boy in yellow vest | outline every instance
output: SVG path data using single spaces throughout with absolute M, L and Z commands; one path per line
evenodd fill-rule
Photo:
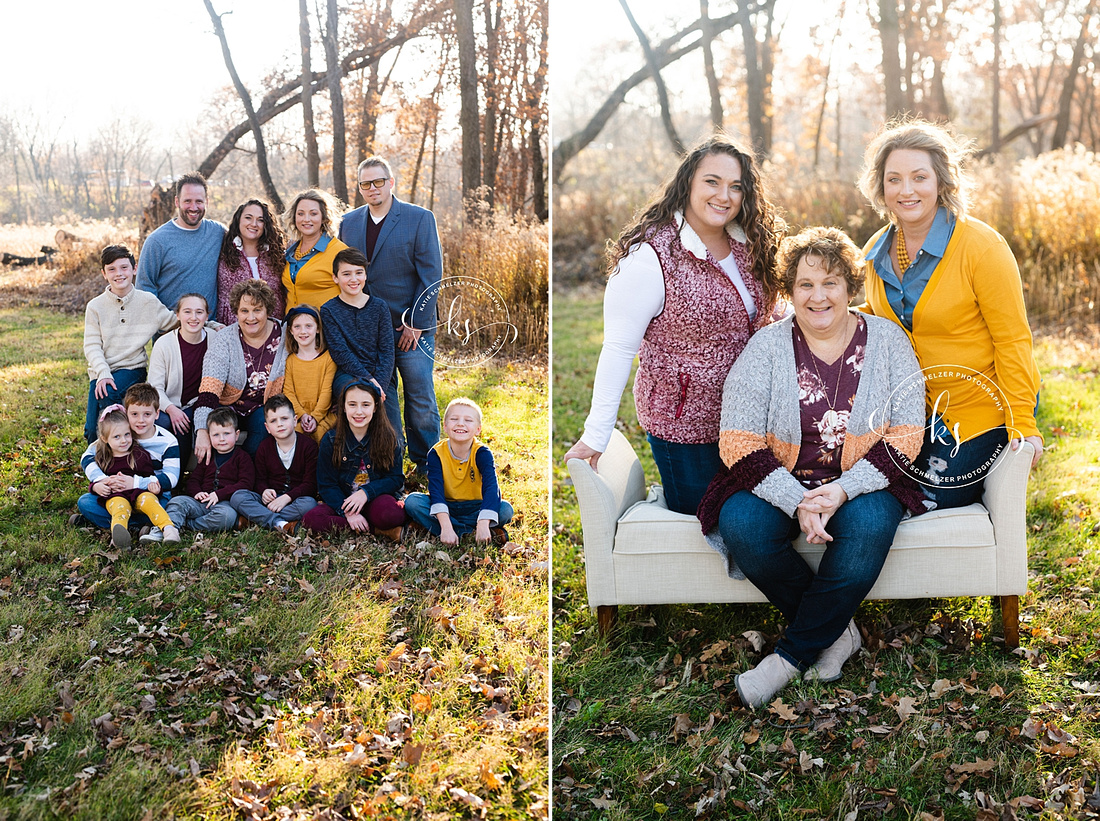
M 407 495 L 404 504 L 406 514 L 447 545 L 457 544 L 461 536 L 474 531 L 477 542 L 507 541 L 507 534 L 503 527 L 513 516 L 513 506 L 500 498 L 492 452 L 477 439 L 482 427 L 481 408 L 472 399 L 461 397 L 452 400 L 444 411 L 443 426 L 445 437 L 429 451 L 427 460 L 428 494 L 414 493 Z

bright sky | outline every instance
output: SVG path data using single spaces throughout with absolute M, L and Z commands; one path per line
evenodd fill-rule
M 28 0 L 4 4 L 5 43 L 0 52 L 0 105 L 9 116 L 31 109 L 51 123 L 63 124 L 64 134 L 82 139 L 120 114 L 153 122 L 167 141 L 188 118 L 202 112 L 214 92 L 231 83 L 203 0 Z M 215 11 L 226 14 L 223 21 L 239 74 L 257 99 L 258 81 L 269 68 L 287 58 L 298 60 L 298 3 L 293 0 L 213 0 Z M 322 50 L 314 49 L 314 66 L 320 68 L 324 59 Z

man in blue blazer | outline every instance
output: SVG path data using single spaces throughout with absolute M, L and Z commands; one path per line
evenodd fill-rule
M 393 195 L 394 179 L 388 164 L 382 157 L 371 156 L 359 164 L 358 179 L 366 204 L 345 215 L 339 228 L 339 238 L 348 245 L 359 249 L 368 258 L 367 283 L 370 295 L 379 297 L 388 304 L 393 322 L 395 343 L 395 367 L 389 384 L 385 386 L 387 415 L 418 472 L 425 472 L 428 452 L 440 438 L 440 418 L 434 390 L 433 373 L 438 285 L 443 278 L 442 255 L 435 219 L 431 211 L 399 200 Z M 404 431 L 398 399 L 398 374 L 404 393 Z

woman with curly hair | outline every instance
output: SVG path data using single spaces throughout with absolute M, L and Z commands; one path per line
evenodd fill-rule
M 781 229 L 752 154 L 718 133 L 689 151 L 664 189 L 609 247 L 609 274 L 604 303 L 604 341 L 595 376 L 592 405 L 582 437 L 564 457 L 587 459 L 594 468 L 609 442 L 634 356 L 641 355 L 633 389 L 638 419 L 647 432 L 669 509 L 693 515 L 708 484 L 722 465 L 718 444 L 724 378 L 751 336 L 773 319 L 779 285 L 775 271 L 775 255 Z
M 278 220 L 271 214 L 271 206 L 263 200 L 253 198 L 240 205 L 234 213 L 223 241 L 217 271 L 218 301 L 215 320 L 225 326 L 234 323 L 236 318 L 230 304 L 230 294 L 234 285 L 252 278 L 266 282 L 276 294 L 276 307 L 272 314 L 273 319 L 282 319 L 285 309 L 281 279 L 284 266 L 284 235 Z
M 283 216 L 287 237 L 293 240 L 286 250 L 282 282 L 287 294 L 286 305 L 288 309 L 303 304 L 318 306 L 339 295 L 340 290 L 333 277 L 333 263 L 335 255 L 349 246 L 337 238 L 341 216 L 340 205 L 332 195 L 318 189 L 310 189 L 296 195 Z

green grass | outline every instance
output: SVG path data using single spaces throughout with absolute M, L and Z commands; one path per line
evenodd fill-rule
M 742 709 L 732 684 L 733 676 L 761 658 L 742 633 L 756 629 L 773 643 L 782 625 L 778 612 L 764 605 L 621 607 L 619 623 L 607 642 L 599 636 L 586 600 L 580 520 L 562 457 L 583 429 L 603 327 L 598 298 L 554 294 L 553 552 L 554 560 L 553 798 L 556 819 L 836 818 L 908 818 L 1093 817 L 1100 814 L 1100 610 L 1097 605 L 1100 588 L 1100 441 L 1100 350 L 1047 339 L 1036 347 L 1045 383 L 1039 421 L 1049 446 L 1029 489 L 1030 592 L 1021 599 L 1022 649 L 1018 655 L 1005 651 L 989 599 L 865 602 L 856 618 L 871 633 L 865 652 L 846 666 L 843 679 L 830 685 L 796 684 L 780 694 L 792 717 Z M 658 481 L 627 391 L 618 424 L 641 456 L 650 481 Z
M 485 409 L 484 439 L 494 451 L 504 493 L 518 510 L 508 546 L 483 547 L 465 540 L 455 549 L 410 536 L 396 547 L 371 538 L 286 540 L 258 529 L 185 540 L 180 548 L 137 549 L 121 558 L 109 549 L 106 533 L 69 529 L 65 521 L 86 484 L 78 465 L 86 390 L 79 320 L 38 309 L 0 312 L 0 819 L 297 818 L 328 810 L 336 817 L 517 819 L 544 816 L 547 802 L 547 393 L 544 367 L 500 361 L 478 369 L 436 371 L 440 404 L 461 393 L 473 396 Z

